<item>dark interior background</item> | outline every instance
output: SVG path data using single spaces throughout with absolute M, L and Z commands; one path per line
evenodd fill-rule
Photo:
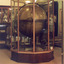
M 54 14 L 56 17 L 55 30 L 55 36 L 59 35 L 58 34 L 58 2 L 56 1 L 54 1 Z M 39 6 L 45 10 L 46 14 L 48 14 L 48 4 L 44 4 L 43 6 L 43 4 L 39 4 Z M 49 9 L 50 7 L 50 15 L 52 13 L 53 14 L 52 10 L 53 12 L 53 9 L 50 5 Z M 53 4 L 52 3 L 52 5 L 53 5 Z

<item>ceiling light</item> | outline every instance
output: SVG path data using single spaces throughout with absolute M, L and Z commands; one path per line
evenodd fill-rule
M 30 1 L 26 1 L 25 0 L 26 4 L 30 3 Z
M 34 1 L 36 2 L 37 0 Z

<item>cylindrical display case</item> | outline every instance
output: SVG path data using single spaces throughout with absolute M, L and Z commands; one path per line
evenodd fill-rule
M 54 0 L 11 0 L 11 59 L 18 62 L 26 62 L 35 63 L 42 62 L 46 62 L 50 61 L 54 59 Z

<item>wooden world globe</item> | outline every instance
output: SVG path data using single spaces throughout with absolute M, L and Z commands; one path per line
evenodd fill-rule
M 24 34 L 26 36 L 32 37 L 33 35 L 33 4 L 28 4 L 26 5 L 20 9 L 19 16 L 19 29 L 20 33 Z M 40 34 L 39 33 L 42 31 L 44 24 L 44 23 L 47 19 L 47 17 L 46 13 L 39 5 L 35 5 L 35 34 L 36 36 Z

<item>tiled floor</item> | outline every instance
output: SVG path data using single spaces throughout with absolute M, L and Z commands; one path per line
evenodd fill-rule
M 61 61 L 61 48 L 55 47 L 54 52 L 54 60 L 50 61 L 51 62 L 41 63 L 18 63 L 10 59 L 11 57 L 11 52 L 9 50 L 5 49 L 0 49 L 0 64 L 62 64 Z

